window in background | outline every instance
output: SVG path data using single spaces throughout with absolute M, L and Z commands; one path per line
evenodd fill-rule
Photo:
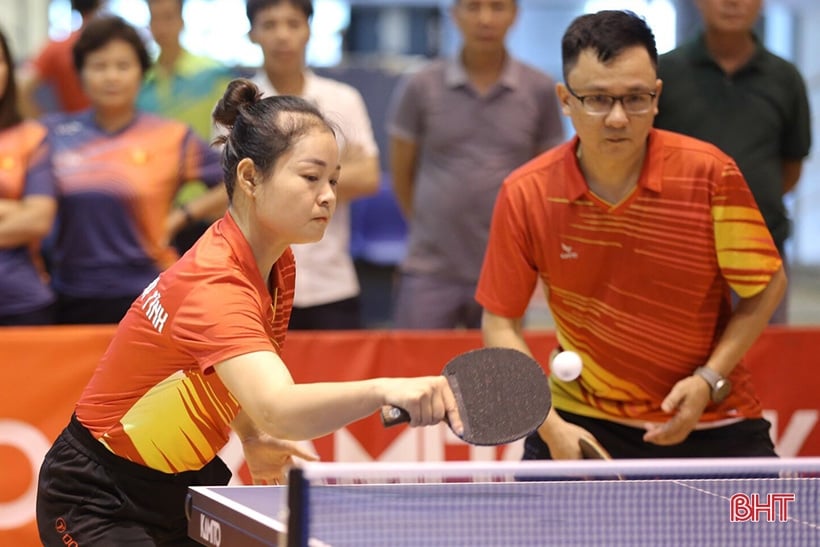
M 81 23 L 81 19 L 79 15 L 71 10 L 71 5 L 70 0 L 52 0 L 48 8 L 48 17 L 49 21 L 48 30 L 49 39 L 60 40 L 67 38 L 72 31 L 78 29 Z
M 676 10 L 672 0 L 586 0 L 584 7 L 584 13 L 592 13 L 603 10 L 615 9 L 622 10 L 629 10 L 643 17 L 652 30 L 655 38 L 659 55 L 676 47 Z
M 251 43 L 248 37 L 249 26 L 246 15 L 246 0 L 185 0 L 183 13 L 185 28 L 181 38 L 183 46 L 194 53 L 210 57 L 229 65 L 252 67 L 262 65 L 262 55 L 257 46 Z M 339 63 L 342 57 L 342 33 L 349 23 L 350 9 L 348 0 L 314 0 L 314 14 L 311 24 L 311 39 L 307 48 L 307 63 L 312 66 L 331 66 Z M 49 36 L 58 39 L 66 36 L 80 25 L 79 16 L 71 16 L 70 0 L 52 0 L 49 9 Z M 149 14 L 146 2 L 137 0 L 108 0 L 107 11 L 119 15 L 143 31 L 147 41 L 151 41 L 148 29 Z M 155 46 L 150 43 L 150 50 L 155 51 Z

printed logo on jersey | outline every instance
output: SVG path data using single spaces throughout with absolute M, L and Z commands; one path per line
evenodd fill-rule
M 561 242 L 561 249 L 562 251 L 560 255 L 559 255 L 562 260 L 578 259 L 578 253 L 573 250 L 572 246 Z
M 146 314 L 147 318 L 157 332 L 162 333 L 164 327 L 168 318 L 168 314 L 161 302 L 161 295 L 159 291 L 155 290 L 159 280 L 158 276 L 145 288 L 140 297 L 142 303 L 141 308 Z

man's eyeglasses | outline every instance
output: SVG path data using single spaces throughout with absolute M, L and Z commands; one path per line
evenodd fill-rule
M 567 84 L 566 87 L 570 94 L 581 102 L 582 106 L 587 113 L 597 115 L 604 115 L 609 114 L 616 102 L 620 102 L 625 113 L 635 115 L 648 113 L 652 108 L 657 92 L 652 92 L 634 93 L 618 96 L 603 94 L 578 95 Z

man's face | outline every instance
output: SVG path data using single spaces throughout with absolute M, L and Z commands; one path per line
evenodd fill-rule
M 461 33 L 465 49 L 477 51 L 497 51 L 504 48 L 506 35 L 515 21 L 517 13 L 517 6 L 515 0 L 458 0 L 452 9 L 452 16 Z
M 153 37 L 161 49 L 178 43 L 179 37 L 184 25 L 181 8 L 180 0 L 150 0 L 148 4 L 150 15 L 150 29 Z
M 622 102 L 616 100 L 607 113 L 590 113 L 584 106 L 581 100 L 571 94 L 570 90 L 580 97 L 591 96 L 590 102 L 595 101 L 595 96 L 612 96 L 619 97 L 650 93 L 660 93 L 661 81 L 657 79 L 655 68 L 646 49 L 637 45 L 624 50 L 620 55 L 604 64 L 599 60 L 595 51 L 591 49 L 582 51 L 575 66 L 567 73 L 567 83 L 557 85 L 557 91 L 564 113 L 569 116 L 581 141 L 583 150 L 599 156 L 605 156 L 610 158 L 631 157 L 643 148 L 657 112 L 657 95 L 651 102 L 647 112 L 636 114 L 626 112 Z
M 701 14 L 704 25 L 707 29 L 723 32 L 747 32 L 754 28 L 762 7 L 762 0 L 696 0 L 696 4 Z
M 260 46 L 263 52 L 266 66 L 285 71 L 290 70 L 299 71 L 303 70 L 306 47 L 310 36 L 309 22 L 303 11 L 286 1 L 282 1 L 276 5 L 263 9 L 256 13 L 251 27 L 250 36 L 252 42 Z

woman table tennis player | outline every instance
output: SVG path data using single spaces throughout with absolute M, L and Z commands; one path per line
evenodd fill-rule
M 339 156 L 334 130 L 314 106 L 296 97 L 278 96 L 262 99 L 258 89 L 248 80 L 232 81 L 214 112 L 214 121 L 226 127 L 222 161 L 230 208 L 181 259 L 150 284 L 131 306 L 79 401 L 70 422 L 47 454 L 38 477 L 37 518 L 41 540 L 48 546 L 74 541 L 81 545 L 176 545 L 187 544 L 184 502 L 188 486 L 227 484 L 231 473 L 217 455 L 233 427 L 242 442 L 249 469 L 256 483 L 278 482 L 292 456 L 310 458 L 292 441 L 323 436 L 388 404 L 408 409 L 413 427 L 436 424 L 446 417 L 461 428 L 454 398 L 444 377 L 380 378 L 353 382 L 295 384 L 280 355 L 292 304 L 296 269 L 289 244 L 314 242 L 321 238 L 335 209 Z

